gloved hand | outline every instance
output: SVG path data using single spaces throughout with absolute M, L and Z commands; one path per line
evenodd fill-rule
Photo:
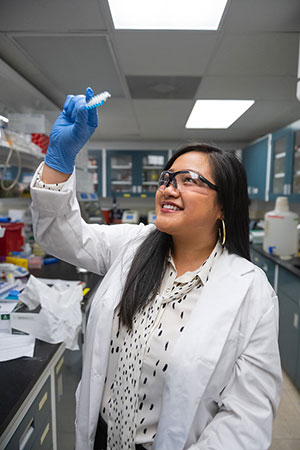
M 82 95 L 73 96 L 69 94 L 64 104 L 64 108 L 54 124 L 50 134 L 50 140 L 45 159 L 45 163 L 50 167 L 64 173 L 72 173 L 74 169 L 76 156 L 92 135 L 98 125 L 98 117 L 97 108 L 87 110 L 85 106 L 88 101 L 93 97 L 93 90 L 90 88 L 86 88 L 86 96 Z

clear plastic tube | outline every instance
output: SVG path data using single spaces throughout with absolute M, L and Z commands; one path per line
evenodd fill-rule
M 86 106 L 87 109 L 90 109 L 103 105 L 104 103 L 111 95 L 109 92 L 105 91 L 93 97 L 92 97 L 91 101 L 90 99 Z

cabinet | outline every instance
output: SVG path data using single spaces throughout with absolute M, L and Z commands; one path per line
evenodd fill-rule
M 267 167 L 268 149 L 270 136 L 267 136 L 251 144 L 244 149 L 242 153 L 242 162 L 245 168 L 247 176 L 248 188 L 248 193 L 250 198 L 255 199 L 265 199 L 266 183 Z
M 266 257 L 265 257 L 255 250 L 255 249 L 251 248 L 250 250 L 250 254 L 252 262 L 262 269 L 266 274 L 271 285 L 275 288 L 275 263 Z
M 122 196 L 126 197 L 135 196 L 145 197 L 150 196 L 154 196 L 156 191 L 159 175 L 163 168 L 167 160 L 168 152 L 164 151 L 143 150 L 139 151 L 122 151 L 108 150 L 106 155 L 107 171 L 107 196 Z
M 299 389 L 300 389 L 300 336 L 299 323 L 300 309 L 299 305 L 300 295 L 300 279 L 288 271 L 279 266 L 278 285 L 279 313 L 279 344 L 282 366 L 289 375 Z
M 295 195 L 300 196 L 300 130 L 299 130 L 294 133 L 293 150 L 293 166 L 292 193 Z
M 102 182 L 101 184 L 102 176 L 102 151 L 100 150 L 89 150 L 88 153 L 88 170 L 92 175 L 93 179 L 93 183 L 94 191 L 100 198 L 102 195 Z
M 249 197 L 252 199 L 259 199 L 275 201 L 278 196 L 288 196 L 291 201 L 300 201 L 300 120 L 299 120 L 271 134 L 265 136 L 259 140 L 252 143 L 242 150 L 242 161 L 247 174 L 248 188 Z
M 292 155 L 292 145 L 293 133 L 289 128 L 285 128 L 280 130 L 272 135 L 272 149 L 271 166 L 270 189 L 270 199 L 273 200 L 279 195 L 287 195 L 291 193 L 291 188 L 290 171 Z
M 270 200 L 275 200 L 278 195 L 287 195 L 291 201 L 300 201 L 300 121 L 298 121 L 278 131 L 272 135 L 272 152 L 270 174 Z
M 23 419 L 5 448 L 5 450 L 14 450 L 18 449 L 27 450 L 48 450 L 52 449 L 52 428 L 51 405 L 51 397 L 50 376 L 43 385 Z
M 55 379 L 55 394 L 56 416 L 57 448 L 57 450 L 74 450 L 75 446 L 75 413 L 76 409 L 75 398 L 75 392 L 81 377 L 82 363 L 82 351 L 73 351 L 66 349 L 64 353 L 56 364 L 54 373 Z

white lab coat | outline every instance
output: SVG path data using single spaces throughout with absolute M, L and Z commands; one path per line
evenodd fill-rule
M 262 271 L 250 262 L 236 255 L 230 255 L 225 250 L 214 266 L 208 283 L 204 286 L 198 303 L 183 333 L 176 343 L 165 381 L 161 414 L 156 437 L 152 449 L 158 450 L 267 450 L 271 444 L 272 422 L 279 403 L 281 372 L 277 340 L 278 308 L 276 295 Z M 129 268 L 137 247 L 154 227 L 154 225 L 88 225 L 81 219 L 77 201 L 74 194 L 75 177 L 73 173 L 61 192 L 31 188 L 33 222 L 36 241 L 48 252 L 64 260 L 105 276 L 93 299 L 87 332 L 86 347 L 81 384 L 77 391 L 76 450 L 92 450 L 106 374 L 114 308 L 118 305 Z

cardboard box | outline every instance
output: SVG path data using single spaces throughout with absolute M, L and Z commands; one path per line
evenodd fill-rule
M 0 299 L 0 332 L 10 333 L 11 329 L 10 317 L 13 310 L 18 302 L 16 301 L 10 300 L 6 300 L 2 299 L 1 301 Z
M 26 305 L 22 305 L 20 308 L 19 305 L 17 310 L 11 312 L 10 317 L 10 329 L 12 334 L 31 334 L 28 332 L 32 329 L 32 325 L 38 316 L 41 309 L 40 305 L 36 308 L 30 311 Z

